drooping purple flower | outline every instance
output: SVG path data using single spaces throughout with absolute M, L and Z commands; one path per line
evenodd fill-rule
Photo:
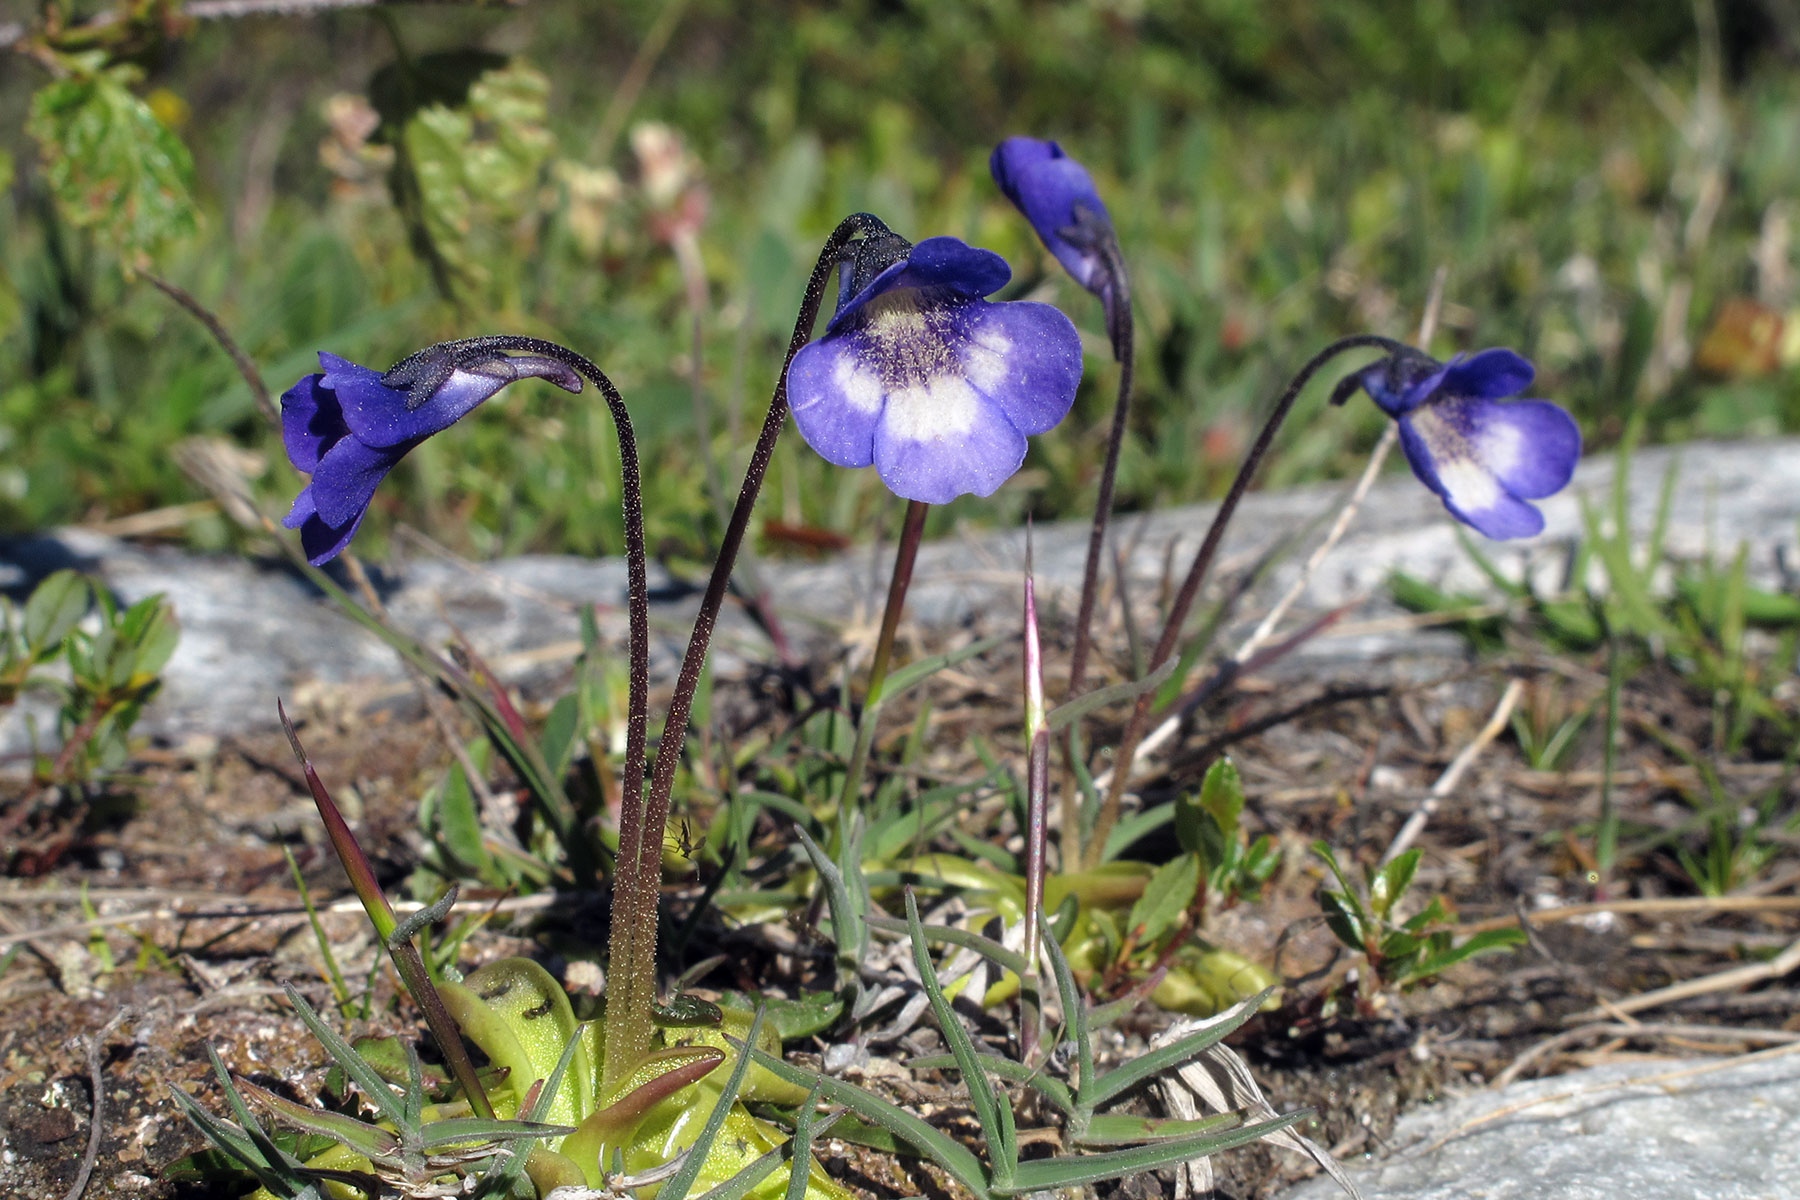
M 990 495 L 1023 464 L 1027 437 L 1053 428 L 1071 408 L 1083 368 L 1079 338 L 1070 320 L 1053 306 L 1027 302 L 994 303 L 981 299 L 1005 285 L 1012 272 L 1000 256 L 950 237 L 933 237 L 910 246 L 892 237 L 885 262 L 853 272 L 846 263 L 837 309 L 822 336 L 799 350 L 787 374 L 788 396 L 795 422 L 806 441 L 825 459 L 843 467 L 875 466 L 883 483 L 903 498 L 941 505 L 963 494 Z
M 1531 363 L 1509 349 L 1491 349 L 1444 364 L 1411 350 L 1387 358 L 1358 373 L 1354 379 L 1398 425 L 1402 447 L 1417 478 L 1441 498 L 1453 516 L 1493 539 L 1532 537 L 1544 529 L 1544 515 L 1528 501 L 1548 497 L 1568 485 L 1581 452 L 1581 432 L 1572 417 L 1556 404 L 1540 399 L 1504 400 L 1525 390 L 1535 374 Z
M 526 355 L 510 357 L 498 354 L 452 366 L 447 358 L 422 389 L 416 379 L 389 379 L 416 384 L 410 392 L 383 384 L 384 374 L 321 351 L 322 372 L 305 377 L 281 396 L 283 440 L 292 465 L 313 478 L 300 492 L 282 524 L 300 530 L 303 549 L 312 565 L 321 566 L 342 552 L 354 536 L 382 479 L 415 445 L 455 423 L 510 382 L 531 377 L 543 378 L 568 391 L 580 393 L 583 381 L 571 368 L 552 359 Z
M 1118 352 L 1118 324 L 1129 304 L 1128 286 L 1110 217 L 1089 172 L 1054 141 L 1012 136 L 996 146 L 990 157 L 990 171 L 998 187 L 1028 219 L 1043 242 L 1076 281 L 1102 300 Z

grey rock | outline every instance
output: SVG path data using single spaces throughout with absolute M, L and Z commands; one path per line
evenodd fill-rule
M 96 575 L 125 603 L 159 591 L 173 600 L 183 633 L 162 693 L 144 722 L 150 732 L 172 739 L 273 725 L 275 698 L 315 684 L 355 689 L 362 700 L 409 693 L 404 672 L 392 651 L 344 617 L 281 561 L 199 556 L 73 529 L 0 543 L 0 589 L 18 598 L 56 566 L 74 566 Z M 623 643 L 624 564 L 554 556 L 525 556 L 473 567 L 436 560 L 405 561 L 375 575 L 385 603 L 400 628 L 439 645 L 460 629 L 503 677 L 522 682 L 565 668 L 577 646 L 581 605 L 600 605 L 603 632 Z M 1344 541 L 1311 580 L 1288 626 L 1307 615 L 1352 602 L 1348 633 L 1310 641 L 1283 669 L 1327 675 L 1400 659 L 1414 672 L 1434 671 L 1461 660 L 1461 643 L 1448 633 L 1408 629 L 1355 632 L 1358 625 L 1397 613 L 1386 597 L 1385 579 L 1398 568 L 1454 589 L 1486 594 L 1493 590 L 1459 544 L 1458 527 L 1406 472 L 1397 472 L 1376 486 Z M 1680 465 L 1666 539 L 1672 555 L 1731 555 L 1740 539 L 1748 543 L 1751 577 L 1764 586 L 1793 586 L 1783 564 L 1796 561 L 1800 439 L 1656 449 L 1638 455 L 1626 488 L 1633 528 L 1650 528 L 1665 470 Z M 1009 531 L 968 531 L 923 547 L 908 602 L 909 619 L 940 630 L 1019 611 L 1025 533 Z M 877 620 L 890 556 L 885 545 L 810 564 L 761 563 L 759 576 L 795 640 L 834 639 Z M 1241 570 L 1287 538 L 1293 548 L 1258 591 L 1265 603 L 1285 589 L 1346 495 L 1342 484 L 1248 496 L 1221 549 L 1220 568 Z M 1527 543 L 1482 543 L 1502 570 L 1555 584 L 1584 528 L 1580 505 L 1607 506 L 1615 464 L 1604 456 L 1583 461 L 1572 488 L 1544 503 L 1546 534 Z M 1153 597 L 1170 570 L 1179 578 L 1206 531 L 1211 505 L 1117 518 L 1113 529 L 1140 599 Z M 1033 539 L 1040 604 L 1073 610 L 1086 548 L 1087 523 L 1073 521 L 1037 527 Z M 666 677 L 679 659 L 698 596 L 653 571 L 653 667 Z M 769 656 L 767 642 L 739 608 L 730 606 L 716 638 L 715 669 L 727 676 Z M 0 711 L 0 754 L 23 744 L 23 713 Z
M 1734 1200 L 1791 1200 L 1800 1194 L 1800 1053 L 1723 1065 L 1683 1062 L 1614 1064 L 1463 1097 L 1404 1115 L 1390 1139 L 1396 1149 L 1382 1161 L 1349 1166 L 1349 1175 L 1371 1200 Z M 1315 1178 L 1287 1193 L 1282 1200 L 1331 1200 L 1344 1194 L 1330 1179 Z

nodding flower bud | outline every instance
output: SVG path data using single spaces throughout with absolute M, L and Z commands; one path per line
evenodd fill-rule
M 1116 357 L 1121 351 L 1122 324 L 1129 306 L 1129 282 L 1119 253 L 1112 223 L 1089 172 L 1054 141 L 1012 136 L 995 148 L 990 158 L 990 169 L 997 186 L 1031 223 L 1043 243 L 1080 285 L 1102 299 Z
M 309 562 L 318 567 L 341 553 L 353 538 L 382 479 L 413 447 L 459 420 L 512 381 L 540 377 L 574 394 L 582 391 L 583 380 L 568 364 L 540 355 L 510 356 L 476 342 L 437 345 L 408 357 L 384 374 L 321 351 L 321 372 L 305 377 L 282 395 L 282 430 L 287 455 L 295 468 L 312 476 L 282 523 L 298 530 Z

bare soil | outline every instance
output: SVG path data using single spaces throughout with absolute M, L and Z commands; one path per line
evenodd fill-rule
M 317 1094 L 320 1055 L 279 994 L 284 979 L 324 1001 L 323 970 L 282 853 L 291 850 L 321 904 L 347 893 L 284 739 L 262 734 L 180 749 L 153 749 L 57 845 L 33 847 L 40 869 L 0 884 L 0 936 L 30 935 L 0 979 L 0 1195 L 58 1198 L 76 1182 L 95 1107 L 86 1064 L 89 1040 L 124 1006 L 130 1016 L 103 1041 L 103 1131 L 88 1197 L 155 1198 L 223 1194 L 160 1174 L 200 1141 L 166 1096 L 178 1087 L 221 1107 L 204 1049 L 210 1044 L 234 1071 L 300 1098 Z M 1260 1017 L 1234 1039 L 1276 1106 L 1314 1108 L 1309 1134 L 1345 1158 L 1380 1152 L 1398 1113 L 1446 1093 L 1479 1087 L 1591 1006 L 1761 958 L 1800 937 L 1800 912 L 1703 909 L 1554 920 L 1536 929 L 1529 950 L 1484 957 L 1410 993 L 1358 999 L 1351 960 L 1336 953 L 1318 914 L 1319 864 L 1306 847 L 1323 837 L 1348 860 L 1372 863 L 1449 762 L 1483 724 L 1510 673 L 1527 679 L 1523 711 L 1545 721 L 1595 702 L 1605 682 L 1590 663 L 1544 661 L 1525 649 L 1426 685 L 1404 684 L 1404 664 L 1378 664 L 1356 680 L 1248 679 L 1202 712 L 1139 791 L 1151 803 L 1197 783 L 1212 743 L 1337 686 L 1377 687 L 1380 695 L 1315 709 L 1230 746 L 1247 784 L 1251 831 L 1275 834 L 1286 862 L 1260 901 L 1221 915 L 1206 935 L 1277 968 L 1292 984 L 1282 1011 Z M 1531 771 L 1510 732 L 1490 747 L 1425 828 L 1421 889 L 1446 896 L 1464 922 L 1595 900 L 1589 827 L 1599 812 L 1600 719 L 1591 718 L 1560 772 Z M 1703 754 L 1712 730 L 1708 698 L 1690 695 L 1674 673 L 1655 667 L 1628 684 L 1614 797 L 1634 831 L 1606 899 L 1643 901 L 1696 895 L 1677 857 L 1707 785 L 1676 751 L 1690 745 L 1717 764 L 1717 787 L 1746 804 L 1765 797 L 1792 814 L 1800 793 L 1779 748 L 1755 743 L 1727 760 Z M 449 759 L 436 726 L 419 715 L 320 708 L 300 715 L 308 750 L 396 891 L 418 858 L 413 808 Z M 1005 748 L 1018 744 L 1017 659 L 1001 651 L 934 680 L 927 766 L 934 775 L 977 774 L 972 733 Z M 471 960 L 535 950 L 553 963 L 604 949 L 601 897 L 584 893 L 543 912 L 496 919 L 468 945 Z M 1712 994 L 1655 1013 L 1656 1021 L 1800 1028 L 1791 980 Z M 704 985 L 733 986 L 747 973 L 770 989 L 805 987 L 822 967 L 760 946 L 793 945 L 798 915 L 767 939 L 712 930 L 695 945 L 730 938 L 734 968 Z M 850 1185 L 870 1195 L 943 1195 L 952 1188 L 926 1168 L 830 1142 L 820 1155 Z M 1298 1156 L 1252 1146 L 1219 1158 L 1219 1196 L 1258 1200 L 1312 1169 Z M 716 710 L 726 738 L 779 729 L 795 710 L 791 690 L 722 686 Z M 1744 1044 L 1594 1037 L 1534 1061 L 1533 1074 L 1642 1051 L 1730 1053 Z M 953 1082 L 928 1075 L 889 1088 L 953 1130 L 976 1136 Z M 1777 852 L 1733 893 L 1741 899 L 1795 894 L 1795 837 L 1776 831 Z M 326 929 L 348 978 L 363 979 L 375 950 L 355 912 L 326 912 Z M 1108 1038 L 1107 1053 L 1132 1054 L 1170 1018 L 1142 1009 Z M 374 1026 L 413 1033 L 415 1013 L 382 978 Z M 1154 1176 L 1112 1189 L 1130 1198 L 1168 1194 L 1171 1182 Z M 704 880 L 670 881 L 673 906 L 692 898 Z M 894 710 L 885 727 L 903 737 L 915 714 Z M 1103 745 L 1112 732 L 1100 719 L 1089 742 Z M 815 678 L 835 681 L 842 668 L 821 663 Z

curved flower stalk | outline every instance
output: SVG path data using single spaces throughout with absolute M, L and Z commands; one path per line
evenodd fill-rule
M 1353 387 L 1361 387 L 1398 425 L 1402 447 L 1417 478 L 1441 498 L 1450 514 L 1492 539 L 1533 537 L 1544 529 L 1544 515 L 1528 501 L 1553 495 L 1568 484 L 1581 453 L 1581 434 L 1573 418 L 1558 405 L 1542 399 L 1505 400 L 1529 387 L 1535 372 L 1531 363 L 1509 349 L 1491 349 L 1442 363 L 1408 347 L 1353 375 Z
M 1508 350 L 1491 350 L 1445 365 L 1407 345 L 1374 335 L 1354 335 L 1329 344 L 1301 368 L 1280 397 L 1217 512 L 1181 586 L 1148 666 L 1152 672 L 1172 657 L 1188 615 L 1235 509 L 1303 386 L 1335 356 L 1360 347 L 1381 347 L 1388 356 L 1340 380 L 1330 402 L 1341 406 L 1357 389 L 1365 390 L 1400 423 L 1401 441 L 1415 472 L 1455 516 L 1492 537 L 1531 536 L 1543 528 L 1542 514 L 1525 501 L 1550 495 L 1568 483 L 1580 451 L 1579 430 L 1565 411 L 1545 400 L 1500 401 L 1526 388 L 1534 373 L 1528 361 Z M 1147 724 L 1152 694 L 1140 694 L 1116 752 L 1111 784 L 1084 852 L 1084 864 L 1095 865 L 1114 825 L 1133 762 Z
M 284 444 L 292 466 L 313 478 L 299 493 L 283 525 L 299 530 L 308 562 L 317 567 L 340 555 L 356 534 L 378 485 L 399 461 L 422 441 L 455 423 L 512 381 L 540 377 L 573 394 L 582 391 L 582 379 L 570 365 L 538 355 L 508 356 L 495 349 L 459 358 L 441 346 L 411 357 L 384 374 L 321 351 L 321 372 L 305 377 L 281 396 L 281 421 Z
M 1079 339 L 1071 321 L 1053 306 L 1027 302 L 992 303 L 982 299 L 1006 284 L 1012 272 L 1000 256 L 950 237 L 932 237 L 912 246 L 893 234 L 842 268 L 838 306 L 823 335 L 800 350 L 788 370 L 789 402 L 802 437 L 824 458 L 841 467 L 874 467 L 888 488 L 908 500 L 941 505 L 963 494 L 990 495 L 1023 464 L 1027 435 L 1045 432 L 1061 421 L 1072 405 L 1083 367 Z

